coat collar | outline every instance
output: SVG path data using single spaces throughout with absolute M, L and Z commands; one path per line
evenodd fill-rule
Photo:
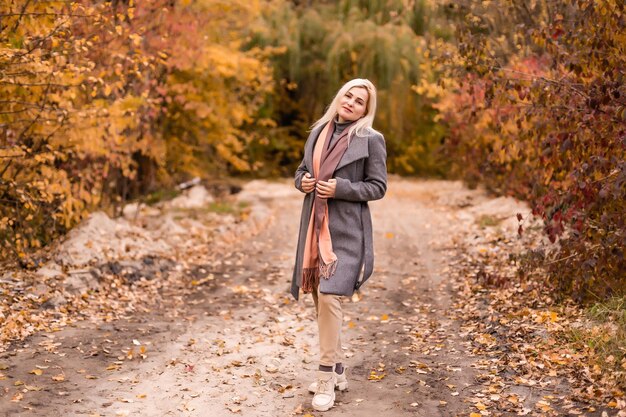
M 365 158 L 369 156 L 368 137 L 363 137 L 354 135 L 351 139 L 348 147 L 342 158 L 339 162 L 335 170 L 336 171 L 343 167 L 348 165 L 360 159 Z
M 369 156 L 368 138 L 367 136 L 363 137 L 354 135 L 351 139 L 348 147 L 342 158 L 339 162 L 335 171 L 355 161 Z M 310 173 L 313 171 L 313 152 L 316 141 L 321 131 L 326 126 L 324 125 L 317 127 L 313 130 L 311 132 L 306 143 L 304 153 L 304 158 L 305 164 Z

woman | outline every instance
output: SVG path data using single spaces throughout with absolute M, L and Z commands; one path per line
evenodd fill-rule
M 341 358 L 341 341 L 340 337 L 342 321 L 341 298 L 352 295 L 370 276 L 373 270 L 372 222 L 367 202 L 382 198 L 386 191 L 386 150 L 383 136 L 372 127 L 376 109 L 376 89 L 370 81 L 365 79 L 354 79 L 342 86 L 325 113 L 313 126 L 304 148 L 304 157 L 295 174 L 295 186 L 305 194 L 301 218 L 298 243 L 291 293 L 298 300 L 300 287 L 304 293 L 312 293 L 316 309 L 319 332 L 320 362 L 316 381 L 308 389 L 315 393 L 312 402 L 313 409 L 325 412 L 333 406 L 335 398 L 334 388 L 347 389 L 347 381 Z

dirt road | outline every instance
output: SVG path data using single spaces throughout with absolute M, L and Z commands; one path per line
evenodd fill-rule
M 308 295 L 296 304 L 288 294 L 302 195 L 287 182 L 272 183 L 256 182 L 245 189 L 241 199 L 259 201 L 269 209 L 268 225 L 259 233 L 235 244 L 227 250 L 191 259 L 183 269 L 193 284 L 180 291 L 170 289 L 161 305 L 141 308 L 121 321 L 86 320 L 57 332 L 39 333 L 0 356 L 4 377 L 0 382 L 0 416 L 209 416 L 213 417 L 314 415 L 341 416 L 444 416 L 467 415 L 476 410 L 468 399 L 476 393 L 477 361 L 452 310 L 453 285 L 448 266 L 461 256 L 463 225 L 476 221 L 464 208 L 488 199 L 480 192 L 465 190 L 457 183 L 438 181 L 412 182 L 394 179 L 384 200 L 372 203 L 376 260 L 374 275 L 358 296 L 344 303 L 344 350 L 350 389 L 337 395 L 336 407 L 325 413 L 312 412 L 307 387 L 314 377 L 318 354 L 312 299 Z

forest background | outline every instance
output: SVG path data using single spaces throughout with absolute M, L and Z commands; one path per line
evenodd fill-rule
M 561 295 L 579 302 L 616 302 L 624 324 L 626 212 L 626 13 L 621 0 L 464 0 L 451 2 L 428 0 L 323 1 L 249 0 L 50 1 L 7 0 L 0 7 L 0 242 L 2 261 L 33 269 L 37 251 L 72 228 L 92 211 L 104 209 L 114 214 L 131 199 L 149 202 L 172 193 L 178 183 L 198 176 L 209 182 L 234 176 L 289 177 L 299 162 L 306 133 L 341 83 L 355 77 L 370 78 L 379 89 L 379 109 L 375 127 L 385 134 L 390 172 L 402 175 L 459 178 L 472 185 L 483 184 L 492 191 L 530 201 L 533 213 L 518 213 L 520 235 L 529 216 L 540 216 L 552 247 L 529 251 L 519 263 L 519 279 L 537 274 Z

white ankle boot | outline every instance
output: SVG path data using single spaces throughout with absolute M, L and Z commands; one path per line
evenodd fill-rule
M 333 371 L 336 380 L 335 389 L 338 389 L 340 391 L 344 391 L 348 389 L 348 383 L 346 373 L 347 367 L 344 367 L 342 374 L 338 374 Z M 308 390 L 309 392 L 314 394 L 317 390 L 317 382 L 315 381 L 309 385 Z
M 315 411 L 327 411 L 334 405 L 335 397 L 335 393 L 334 391 L 336 380 L 334 372 L 330 372 L 318 371 L 317 380 L 317 388 L 314 396 L 312 400 L 312 406 Z

